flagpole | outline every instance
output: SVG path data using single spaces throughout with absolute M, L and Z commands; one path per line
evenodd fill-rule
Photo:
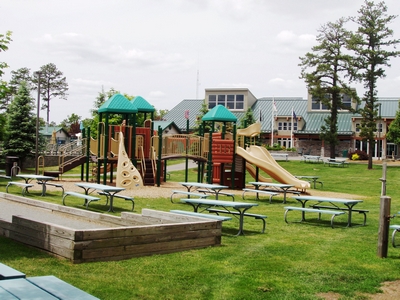
M 293 111 L 293 107 L 292 105 L 291 120 L 291 148 L 294 148 L 293 141 L 293 124 L 294 126 L 293 121 L 293 114 L 294 116 Z
M 271 128 L 271 149 L 273 146 L 274 133 L 273 135 L 274 128 L 274 97 L 272 100 L 272 107 L 271 111 L 272 113 Z

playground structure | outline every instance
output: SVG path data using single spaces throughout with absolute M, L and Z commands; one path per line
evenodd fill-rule
M 264 147 L 255 146 L 256 141 L 261 131 L 260 123 L 253 124 L 244 129 L 236 129 L 237 118 L 227 109 L 221 105 L 217 105 L 202 118 L 203 124 L 200 128 L 205 128 L 205 122 L 211 122 L 210 133 L 203 133 L 199 135 L 185 134 L 163 134 L 161 128 L 154 130 L 152 121 L 154 108 L 139 96 L 130 101 L 121 94 L 115 94 L 99 108 L 99 120 L 96 138 L 91 137 L 90 128 L 82 128 L 82 134 L 78 140 L 59 148 L 59 171 L 44 172 L 45 175 L 57 176 L 77 166 L 81 166 L 81 179 L 89 182 L 89 173 L 93 181 L 113 184 L 114 169 L 116 168 L 116 185 L 120 187 L 131 188 L 147 185 L 160 186 L 162 180 L 166 179 L 167 160 L 185 158 L 187 163 L 189 159 L 198 161 L 198 182 L 218 183 L 229 186 L 233 189 L 240 189 L 244 187 L 246 171 L 258 181 L 270 181 L 274 179 L 279 182 L 293 185 L 298 189 L 304 190 L 310 187 L 309 183 L 296 178 L 280 166 Z M 109 125 L 109 114 L 122 114 L 122 125 Z M 144 127 L 136 127 L 136 113 L 144 112 Z M 226 131 L 226 122 L 234 123 L 232 133 Z M 215 132 L 215 122 L 222 123 L 220 132 Z M 260 168 L 272 178 L 263 177 L 259 174 Z M 151 112 L 151 119 L 145 119 L 148 112 Z
M 224 184 L 239 189 L 243 188 L 245 184 L 245 171 L 257 181 L 272 182 L 273 179 L 281 183 L 293 184 L 295 188 L 304 190 L 310 187 L 309 183 L 298 179 L 281 167 L 264 147 L 256 146 L 256 140 L 260 130 L 260 123 L 255 123 L 244 129 L 237 130 L 237 138 L 235 142 L 233 133 L 224 133 L 220 132 L 212 133 L 212 166 L 208 166 L 208 161 L 210 145 L 210 133 L 203 136 L 188 134 L 163 135 L 155 131 L 151 134 L 151 127 L 136 128 L 136 134 L 133 134 L 133 126 L 109 125 L 110 138 L 106 141 L 105 135 L 100 133 L 97 139 L 85 137 L 81 139 L 81 146 L 74 142 L 60 149 L 60 172 L 79 165 L 85 166 L 86 173 L 92 172 L 92 176 L 99 182 L 101 175 L 109 174 L 111 184 L 115 166 L 116 168 L 116 185 L 130 189 L 144 185 L 156 185 L 158 176 L 162 180 L 166 178 L 167 160 L 183 158 L 193 160 L 198 163 L 198 181 L 202 182 L 206 173 L 206 166 L 212 168 L 210 183 Z M 65 157 L 75 154 L 72 160 L 65 161 Z M 271 177 L 260 175 L 258 170 L 262 170 Z M 105 159 L 106 143 L 108 150 L 107 160 Z M 144 178 L 150 179 L 146 183 Z M 103 170 L 106 163 L 107 169 Z M 103 123 L 98 127 L 104 127 Z

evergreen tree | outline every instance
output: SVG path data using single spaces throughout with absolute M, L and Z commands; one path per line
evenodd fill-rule
M 254 118 L 254 114 L 252 109 L 249 107 L 246 112 L 244 116 L 240 121 L 240 127 L 238 128 L 245 128 L 256 122 Z
M 20 158 L 21 164 L 28 156 L 33 156 L 32 149 L 35 149 L 36 139 L 36 118 L 32 112 L 34 109 L 34 100 L 30 95 L 30 91 L 26 83 L 21 83 L 17 93 L 8 108 L 8 118 L 6 135 L 4 143 L 4 153 L 8 156 L 16 156 Z
M 40 89 L 41 99 L 43 103 L 41 109 L 47 110 L 46 119 L 47 124 L 50 124 L 50 101 L 55 98 L 59 98 L 65 100 L 67 99 L 68 84 L 62 72 L 58 70 L 55 64 L 49 62 L 49 64 L 42 66 L 40 70 L 41 73 L 40 78 Z M 36 90 L 38 86 L 38 77 L 33 75 L 32 80 L 33 86 Z
M 350 111 L 354 111 L 350 106 L 346 106 L 343 101 L 344 96 L 351 97 L 354 102 L 358 100 L 355 90 L 350 88 L 349 83 L 346 79 L 352 74 L 353 70 L 351 63 L 352 59 L 350 55 L 346 54 L 346 47 L 351 34 L 343 27 L 347 20 L 342 18 L 335 23 L 330 22 L 322 26 L 317 37 L 318 44 L 312 48 L 312 52 L 307 53 L 301 60 L 300 66 L 302 67 L 301 78 L 305 79 L 310 94 L 328 109 L 330 113 L 325 119 L 325 125 L 321 126 L 321 132 L 320 137 L 328 143 L 330 147 L 330 157 L 335 159 L 335 149 L 338 142 L 338 137 L 337 133 L 338 129 L 338 111 L 344 109 Z M 311 73 L 308 69 L 312 69 Z
M 390 123 L 387 134 L 386 135 L 387 140 L 396 144 L 396 145 L 400 145 L 400 101 L 399 103 L 399 108 L 396 113 L 395 119 Z
M 350 41 L 349 48 L 355 52 L 355 58 L 354 62 L 357 68 L 356 78 L 362 82 L 366 90 L 361 100 L 366 104 L 360 111 L 362 118 L 360 126 L 360 136 L 364 138 L 368 143 L 368 169 L 372 169 L 372 159 L 375 143 L 375 135 L 377 128 L 376 121 L 378 117 L 377 82 L 379 78 L 385 77 L 385 72 L 384 67 L 390 67 L 389 60 L 390 58 L 399 56 L 400 52 L 393 50 L 400 41 L 399 39 L 392 39 L 393 31 L 388 26 L 397 16 L 387 14 L 387 7 L 383 1 L 377 4 L 366 0 L 364 4 L 359 11 L 359 16 L 351 18 L 358 26 L 357 30 Z

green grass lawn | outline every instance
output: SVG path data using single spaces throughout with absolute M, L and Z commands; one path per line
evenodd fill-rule
M 266 197 L 262 197 L 252 212 L 268 215 L 266 234 L 261 234 L 261 220 L 245 219 L 245 236 L 235 236 L 239 225 L 236 219 L 223 223 L 222 246 L 162 255 L 136 258 L 120 261 L 73 264 L 66 260 L 53 257 L 44 252 L 1 237 L 0 261 L 31 276 L 53 275 L 101 299 L 320 299 L 317 294 L 331 292 L 342 294 L 342 299 L 368 299 L 363 293 L 377 293 L 381 282 L 400 279 L 400 250 L 389 245 L 388 258 L 382 259 L 377 256 L 378 224 L 380 202 L 382 167 L 375 165 L 373 170 L 367 170 L 366 164 L 351 164 L 348 168 L 326 167 L 322 164 L 313 164 L 296 161 L 279 162 L 286 169 L 294 175 L 319 175 L 324 184 L 323 191 L 345 193 L 365 201 L 358 207 L 368 209 L 367 226 L 344 227 L 347 216 L 336 216 L 334 230 L 329 225 L 329 216 L 323 215 L 323 221 L 316 221 L 311 215 L 308 223 L 285 223 L 283 217 L 284 211 L 281 197 L 274 197 L 273 203 L 269 204 Z M 400 192 L 399 188 L 400 168 L 388 166 L 387 171 L 387 195 L 392 198 L 392 214 L 400 210 Z M 167 211 L 174 209 L 191 209 L 183 204 L 173 204 L 167 199 L 148 199 L 135 197 L 135 212 L 141 213 L 142 207 Z M 60 204 L 62 195 L 58 192 L 51 192 L 45 199 L 37 194 L 28 196 Z M 119 200 L 115 205 L 117 216 L 122 211 L 129 211 L 130 205 Z M 183 171 L 171 172 L 171 180 L 182 181 L 185 175 Z M 90 210 L 104 212 L 104 205 L 92 203 Z M 300 220 L 300 213 L 291 212 L 289 220 Z M 195 180 L 197 176 L 196 169 L 189 171 L 189 180 Z M 353 221 L 362 224 L 362 215 L 354 214 Z M 297 201 L 289 197 L 287 205 L 298 205 Z M 67 203 L 71 206 L 81 207 L 81 201 Z M 0 183 L 0 191 L 5 191 L 5 180 Z M 250 193 L 245 201 L 254 202 Z M 400 225 L 400 219 L 391 221 Z M 21 193 L 17 188 L 11 193 Z M 253 181 L 250 176 L 245 180 Z

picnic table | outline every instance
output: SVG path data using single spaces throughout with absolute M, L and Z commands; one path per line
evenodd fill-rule
M 40 184 L 42 185 L 42 192 L 41 196 L 45 196 L 46 194 L 46 186 L 49 185 L 49 181 L 51 181 L 55 179 L 54 177 L 41 175 L 29 174 L 17 174 L 16 177 L 24 179 L 26 185 L 30 184 L 31 181 L 35 180 Z M 58 186 L 60 185 L 55 185 Z
M 81 183 L 75 183 L 75 185 L 84 189 L 86 195 L 90 194 L 90 190 L 95 191 L 93 190 L 98 190 L 107 195 L 110 201 L 110 206 L 108 210 L 108 212 L 114 212 L 113 207 L 113 203 L 114 195 L 124 190 L 125 190 L 125 188 L 110 186 L 101 184 L 93 183 L 87 183 L 85 182 Z
M 217 200 L 218 200 L 219 193 L 220 194 L 222 194 L 221 190 L 230 188 L 228 186 L 213 184 L 202 183 L 194 182 L 180 182 L 180 184 L 187 188 L 187 192 L 190 193 L 195 191 L 193 190 L 197 190 L 204 193 L 214 194 Z M 231 196 L 231 193 L 226 195 Z
M 345 160 L 347 159 L 339 159 L 327 158 L 324 162 L 325 167 L 327 164 L 329 167 L 332 166 L 342 167 L 349 166 L 349 163 Z
M 204 199 L 198 198 L 200 199 L 189 198 L 191 199 L 181 199 L 180 202 L 188 204 L 192 206 L 195 212 L 199 212 L 199 208 L 203 207 L 205 211 L 206 210 L 211 208 L 218 207 L 222 208 L 225 212 L 234 215 L 239 213 L 239 230 L 237 235 L 244 235 L 243 228 L 243 222 L 245 214 L 246 216 L 246 211 L 253 207 L 259 205 L 256 203 L 250 203 L 230 201 L 222 201 L 214 199 Z
M 288 160 L 289 154 L 285 153 L 271 153 L 273 152 L 270 153 L 273 158 L 274 156 L 274 160 L 276 158 L 284 158 L 287 162 Z
M 290 188 L 294 187 L 294 185 L 288 184 L 273 183 L 267 182 L 250 182 L 248 183 L 254 185 L 254 190 L 256 191 L 258 190 L 263 191 L 261 190 L 276 191 L 281 192 L 284 194 L 283 203 L 286 203 L 286 194 L 289 192 L 296 193 L 294 194 L 298 194 L 301 192 L 295 191 L 290 191 Z
M 309 162 L 310 163 L 319 163 L 321 161 L 322 163 L 321 156 L 309 155 L 303 155 L 301 161 L 304 161 L 305 163 Z
M 312 183 L 313 183 L 314 189 L 316 189 L 316 184 L 317 182 L 321 184 L 321 187 L 323 187 L 323 183 L 322 181 L 318 181 L 319 177 L 320 176 L 313 176 L 315 175 L 309 176 L 303 176 L 305 175 L 299 176 L 295 175 L 296 178 L 300 179 L 304 179 L 309 182 Z
M 315 209 L 315 212 L 321 211 L 322 212 L 321 208 L 326 209 L 343 211 L 347 212 L 348 216 L 347 227 L 352 227 L 352 212 L 358 212 L 364 214 L 364 226 L 366 222 L 366 216 L 367 210 L 359 209 L 354 209 L 354 206 L 358 204 L 363 202 L 363 200 L 356 200 L 340 198 L 323 197 L 315 196 L 293 196 L 293 198 L 300 202 L 303 209 L 306 209 L 302 211 L 302 221 L 306 220 L 305 219 L 305 212 L 309 210 L 305 208 L 308 201 L 313 201 L 317 203 L 311 205 L 311 209 Z

